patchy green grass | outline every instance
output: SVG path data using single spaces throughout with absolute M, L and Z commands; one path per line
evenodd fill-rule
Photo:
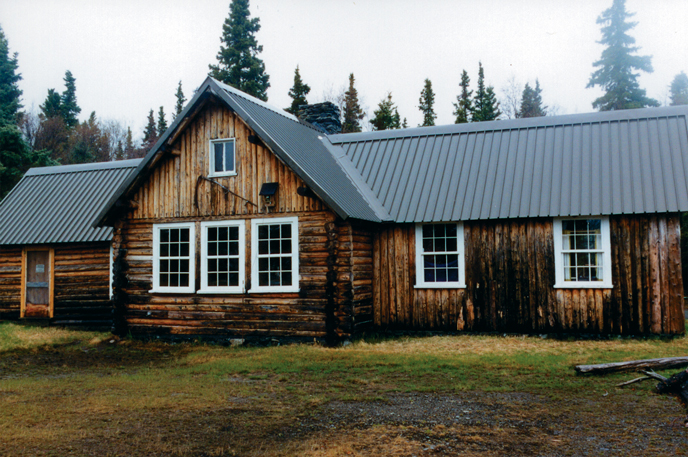
M 654 394 L 650 382 L 618 390 L 614 385 L 634 376 L 619 374 L 603 377 L 577 376 L 573 370 L 575 364 L 687 355 L 687 339 L 624 339 L 601 341 L 562 341 L 535 337 L 466 335 L 362 340 L 338 349 L 306 344 L 261 348 L 237 348 L 198 344 L 174 344 L 121 340 L 104 333 L 26 327 L 9 323 L 0 323 L 0 451 L 2 455 L 429 455 L 536 455 L 582 455 L 602 449 L 635 455 L 653 455 L 654 450 L 667 449 L 677 455 L 688 448 L 688 440 L 679 420 L 686 413 L 675 399 Z

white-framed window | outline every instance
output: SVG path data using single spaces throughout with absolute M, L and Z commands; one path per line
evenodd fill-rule
M 153 288 L 150 292 L 163 292 L 182 293 L 195 292 L 195 223 L 169 223 L 167 224 L 154 224 L 153 229 Z
M 251 220 L 251 288 L 250 292 L 298 292 L 299 288 L 298 226 L 298 217 L 293 217 L 281 218 L 257 219 Z
M 556 276 L 555 288 L 612 288 L 611 267 L 611 250 L 609 221 L 607 217 L 579 217 L 577 218 L 556 218 L 553 222 L 553 228 Z
M 416 252 L 416 288 L 465 288 L 465 268 L 463 223 L 444 223 L 416 224 L 415 240 Z
M 201 288 L 197 293 L 243 293 L 245 289 L 245 223 L 242 219 L 233 221 L 223 221 L 201 222 Z
M 210 165 L 209 176 L 212 177 L 231 176 L 236 175 L 236 156 L 235 139 L 231 138 L 232 139 L 219 139 L 210 141 L 210 154 L 209 161 Z

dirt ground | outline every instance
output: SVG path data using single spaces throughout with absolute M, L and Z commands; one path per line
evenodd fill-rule
M 517 392 L 484 392 L 435 393 L 380 390 L 362 384 L 357 401 L 326 400 L 303 403 L 303 397 L 279 388 L 280 377 L 269 373 L 262 377 L 233 375 L 222 382 L 249 385 L 252 396 L 229 395 L 212 406 L 151 408 L 132 414 L 131 410 L 100 411 L 95 409 L 81 413 L 76 431 L 68 436 L 44 434 L 41 440 L 32 438 L 31 427 L 39 430 L 42 424 L 29 424 L 21 438 L 9 440 L 0 432 L 0 456 L 250 456 L 502 456 L 688 456 L 688 431 L 683 424 L 686 411 L 675 398 L 658 395 L 652 392 L 653 383 L 644 383 L 631 388 L 618 389 L 609 381 L 609 390 L 582 392 L 574 398 Z M 13 398 L 24 393 L 1 388 L 3 380 L 64 378 L 76 379 L 86 372 L 107 378 L 123 371 L 135 372 L 143 367 L 163 366 L 191 349 L 187 347 L 154 346 L 135 343 L 120 344 L 104 341 L 91 349 L 68 352 L 62 347 L 15 351 L 4 355 L 0 362 L 0 408 L 11 408 Z M 67 396 L 66 402 L 76 401 L 89 393 L 67 391 L 54 394 Z

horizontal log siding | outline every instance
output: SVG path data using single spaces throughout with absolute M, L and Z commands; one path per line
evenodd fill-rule
M 264 182 L 279 182 L 279 188 L 276 207 L 270 211 L 278 213 L 286 213 L 325 210 L 324 205 L 317 199 L 303 197 L 296 192 L 297 187 L 306 185 L 291 170 L 264 146 L 250 143 L 248 137 L 255 134 L 238 116 L 225 108 L 209 103 L 189 124 L 155 166 L 148 178 L 131 198 L 137 205 L 129 214 L 130 219 L 167 219 L 183 217 L 207 217 L 218 216 L 255 215 L 266 212 L 258 195 Z M 236 176 L 212 178 L 236 194 L 260 206 L 249 205 L 243 200 L 225 192 L 220 186 L 204 180 L 197 183 L 198 176 L 209 176 L 209 140 L 235 137 Z M 175 155 L 170 151 L 178 151 L 180 155 Z
M 109 289 L 110 285 L 110 243 L 95 243 L 60 245 L 54 247 L 55 259 L 54 284 L 54 315 L 52 321 L 57 324 L 84 325 L 100 325 L 109 326 L 112 318 L 112 308 Z
M 109 264 L 110 258 L 109 243 L 82 243 L 51 246 L 45 245 L 40 248 L 54 248 L 55 255 L 54 288 L 54 314 L 51 322 L 56 324 L 85 325 L 104 325 L 109 326 L 112 315 L 111 303 L 109 297 Z M 20 314 L 21 290 L 21 265 L 22 247 L 0 247 L 0 319 L 18 319 Z
M 11 246 L 0 246 L 0 319 L 16 319 L 20 317 L 21 295 L 21 270 L 22 248 Z
M 299 261 L 300 291 L 295 293 L 213 294 L 151 294 L 152 282 L 152 231 L 155 221 L 132 220 L 122 221 L 115 231 L 115 247 L 124 249 L 128 284 L 124 290 L 126 294 L 125 317 L 129 330 L 139 335 L 211 336 L 221 338 L 244 337 L 306 337 L 327 338 L 329 312 L 334 337 L 349 337 L 354 328 L 351 324 L 352 291 L 351 280 L 351 246 L 345 241 L 348 224 L 337 220 L 336 214 L 327 211 L 291 214 L 298 217 L 300 257 Z M 245 265 L 247 282 L 252 279 L 251 268 L 250 237 L 254 235 L 250 230 L 250 216 L 246 216 L 246 261 Z M 196 271 L 196 290 L 200 289 L 200 247 L 197 243 L 195 267 Z M 200 221 L 210 218 L 195 218 L 198 244 L 200 238 Z
M 485 331 L 609 333 L 620 334 L 680 334 L 684 332 L 680 251 L 679 219 L 676 215 L 610 216 L 614 289 L 554 289 L 555 276 L 552 219 L 465 222 L 466 289 L 415 289 L 415 255 L 414 224 L 387 226 L 374 235 L 374 320 L 376 325 L 385 328 Z

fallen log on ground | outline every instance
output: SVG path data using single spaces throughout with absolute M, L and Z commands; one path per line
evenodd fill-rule
M 663 358 L 639 360 L 632 361 L 590 365 L 578 365 L 574 367 L 577 373 L 584 374 L 602 374 L 620 372 L 628 372 L 646 369 L 661 369 L 661 370 L 688 366 L 688 357 L 670 357 L 668 358 Z
M 669 378 L 658 383 L 656 387 L 658 393 L 676 395 L 684 406 L 688 406 L 688 370 L 684 371 L 680 372 L 673 375 Z

